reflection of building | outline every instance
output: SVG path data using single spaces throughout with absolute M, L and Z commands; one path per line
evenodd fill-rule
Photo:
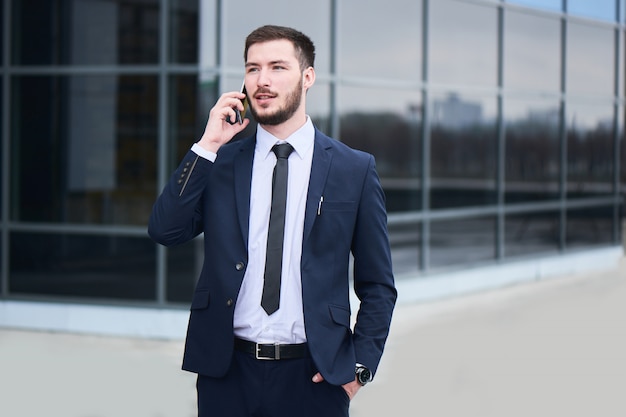
M 61 2 L 4 0 L 0 13 L 0 98 L 0 326 L 19 312 L 55 307 L 22 324 L 80 321 L 90 316 L 86 330 L 111 313 L 102 306 L 123 304 L 168 314 L 188 306 L 201 258 L 201 240 L 167 250 L 156 246 L 145 235 L 150 207 L 176 164 L 202 131 L 209 108 L 221 92 L 241 86 L 243 39 L 252 28 L 267 23 L 291 24 L 309 34 L 318 45 L 316 86 L 309 94 L 308 110 L 317 125 L 338 139 L 374 154 L 387 198 L 395 270 L 404 283 L 426 284 L 445 296 L 448 273 L 457 273 L 464 289 L 540 275 L 547 258 L 554 265 L 572 264 L 569 253 L 614 253 L 620 241 L 620 190 L 626 171 L 615 155 L 625 153 L 621 142 L 624 108 L 624 21 L 601 9 L 580 10 L 580 2 L 545 2 L 541 8 L 528 7 L 528 1 L 459 0 L 402 0 L 347 2 L 322 0 L 313 8 L 302 0 L 274 2 L 199 0 L 69 0 Z M 524 267 L 487 277 L 482 269 L 477 283 L 469 269 L 483 265 L 504 267 L 523 260 Z M 616 0 L 611 10 L 623 9 L 623 0 Z
M 467 101 L 462 101 L 457 94 L 451 94 L 444 100 L 435 100 L 433 104 L 433 113 L 432 118 L 434 124 L 439 124 L 445 121 L 446 126 L 450 128 L 456 128 L 458 129 L 481 123 L 483 117 L 481 104 Z

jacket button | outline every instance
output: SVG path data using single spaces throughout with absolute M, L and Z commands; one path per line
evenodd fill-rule
M 238 262 L 235 266 L 236 270 L 239 271 L 243 270 L 244 268 L 244 263 L 242 262 Z
M 233 305 L 233 301 L 232 299 L 228 299 L 226 303 L 227 306 L 230 307 Z

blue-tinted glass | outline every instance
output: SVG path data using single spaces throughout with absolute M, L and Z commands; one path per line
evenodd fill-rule
M 497 86 L 497 53 L 498 23 L 496 7 L 448 0 L 430 1 L 429 37 L 430 36 L 428 77 L 432 82 L 490 86 Z
M 14 63 L 24 65 L 77 64 L 138 64 L 157 63 L 159 56 L 158 42 L 159 38 L 160 22 L 159 0 L 136 0 L 114 1 L 88 0 L 21 0 L 12 2 L 13 24 L 12 30 L 14 39 L 12 55 Z
M 560 245 L 560 216 L 558 212 L 543 212 L 539 213 L 529 213 L 510 215 L 506 216 L 505 223 L 505 255 L 507 258 L 537 254 L 546 254 L 552 252 L 556 253 Z
M 614 109 L 611 102 L 572 102 L 567 104 L 567 190 L 569 198 L 604 195 L 609 195 L 613 193 L 614 159 L 615 151 L 614 140 Z
M 330 72 L 331 32 L 328 27 L 331 20 L 331 9 L 329 0 L 317 0 L 313 8 L 310 0 L 272 0 L 271 5 L 266 2 L 253 0 L 242 0 L 238 1 L 221 1 L 223 33 L 226 35 L 222 41 L 223 47 L 224 64 L 233 69 L 240 69 L 243 75 L 244 58 L 243 58 L 245 38 L 251 31 L 260 26 L 270 24 L 289 26 L 294 28 L 309 36 L 316 46 L 316 54 L 315 67 L 318 74 Z
M 496 223 L 494 218 L 486 217 L 484 218 L 473 218 L 445 221 L 438 221 L 431 223 L 430 258 L 430 268 L 444 268 L 456 265 L 470 265 L 495 259 L 495 237 Z
M 495 186 L 497 167 L 497 134 L 496 130 L 497 104 L 495 97 L 468 96 L 452 93 L 444 95 L 435 95 L 430 105 L 431 123 L 431 208 L 443 208 L 467 206 L 477 206 L 495 204 L 496 200 Z
M 504 87 L 509 89 L 532 90 L 541 90 L 555 92 L 560 91 L 561 85 L 561 58 L 561 21 L 557 18 L 549 17 L 515 11 L 507 11 L 505 16 L 504 53 Z
M 421 79 L 422 31 L 422 2 L 418 0 L 388 0 L 382 2 L 378 0 L 347 0 L 339 2 L 339 57 L 338 69 L 341 74 L 374 77 L 415 80 Z M 372 28 L 379 27 L 383 21 L 387 29 L 402 28 L 401 33 L 397 30 L 372 30 Z
M 615 37 L 613 29 L 579 23 L 568 23 L 567 38 L 566 87 L 567 93 L 613 96 L 615 92 Z
M 170 7 L 169 61 L 177 63 L 188 63 L 193 64 L 198 62 L 198 57 L 199 47 L 198 43 L 199 37 L 199 0 L 170 0 Z M 213 15 L 215 15 L 215 8 L 214 1 L 203 0 L 203 7 L 212 7 Z M 208 32 L 215 31 L 215 24 L 211 24 L 207 22 L 207 27 L 202 28 Z
M 506 99 L 504 102 L 505 138 L 505 202 L 510 203 L 554 199 L 559 197 L 560 159 L 560 151 L 559 130 L 561 115 L 559 99 Z
M 530 7 L 554 11 L 562 11 L 562 0 L 506 0 L 508 3 L 517 4 Z
M 568 13 L 570 14 L 592 18 L 611 21 L 616 21 L 616 0 L 568 0 L 567 7 Z
M 11 256 L 9 270 L 10 276 L 9 289 L 12 294 L 35 294 L 94 298 L 101 299 L 156 300 L 155 245 L 148 237 L 96 236 L 61 234 L 13 233 L 10 237 Z
M 12 84 L 11 110 L 12 128 L 11 144 L 13 177 L 11 218 L 15 221 L 146 225 L 156 192 L 158 104 L 158 84 L 156 76 L 123 75 L 77 75 L 73 76 L 32 76 L 14 77 Z
M 387 198 L 387 208 L 389 212 L 417 210 L 421 209 L 421 185 L 419 180 L 421 176 L 422 110 L 421 94 L 419 90 L 402 90 L 368 87 L 353 87 L 341 86 L 338 93 L 338 100 L 340 115 L 340 140 L 355 148 L 369 152 L 375 156 L 377 167 Z
M 389 236 L 392 249 L 391 253 L 394 273 L 398 279 L 403 275 L 410 275 L 414 276 L 419 273 L 420 264 L 419 262 L 420 256 L 419 256 L 421 244 L 421 225 L 419 221 L 405 218 L 398 219 L 392 213 L 389 217 Z
M 613 243 L 614 213 L 614 209 L 611 205 L 610 207 L 590 207 L 582 209 L 568 210 L 567 212 L 566 245 L 567 249 L 572 249 L 602 245 L 607 245 Z

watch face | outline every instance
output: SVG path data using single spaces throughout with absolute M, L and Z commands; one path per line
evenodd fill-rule
M 364 385 L 371 381 L 371 372 L 369 369 L 365 368 L 359 368 L 357 374 L 358 382 L 362 385 Z

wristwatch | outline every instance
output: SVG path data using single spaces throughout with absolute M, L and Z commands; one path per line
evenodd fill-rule
M 366 367 L 361 365 L 357 365 L 355 370 L 357 382 L 362 386 L 364 386 L 368 383 L 372 381 L 373 377 L 372 372 Z

